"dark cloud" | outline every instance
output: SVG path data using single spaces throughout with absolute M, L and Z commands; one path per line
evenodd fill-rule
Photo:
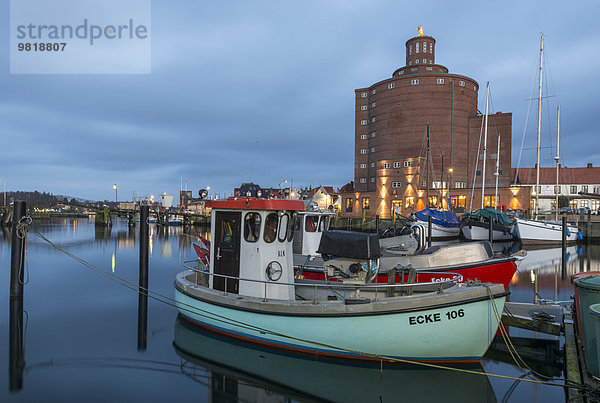
M 193 190 L 209 185 L 217 192 L 229 192 L 243 181 L 252 180 L 266 186 L 277 186 L 283 178 L 300 185 L 341 185 L 353 179 L 354 90 L 384 79 L 404 63 L 404 44 L 422 24 L 426 33 L 437 38 L 436 60 L 454 72 L 477 79 L 482 89 L 491 81 L 494 111 L 513 112 L 513 166 L 517 160 L 536 68 L 540 32 L 545 32 L 550 87 L 562 105 L 563 156 L 571 167 L 590 162 L 600 166 L 600 158 L 594 148 L 597 82 L 595 74 L 599 36 L 593 19 L 600 7 L 594 1 L 585 1 L 575 10 L 556 2 L 506 2 L 494 4 L 471 1 L 458 5 L 441 1 L 411 4 L 388 1 L 339 1 L 323 2 L 232 1 L 224 2 L 152 2 L 152 75 L 9 75 L 6 67 L 0 77 L 0 131 L 4 150 L 0 165 L 0 180 L 6 178 L 9 189 L 41 190 L 93 199 L 113 199 L 112 183 L 119 183 L 119 195 L 177 193 L 182 177 Z M 8 37 L 0 37 L 0 59 L 8 67 Z M 0 23 L 8 25 L 8 5 L 4 5 Z M 524 153 L 522 165 L 532 164 L 533 159 Z M 527 142 L 534 139 L 533 125 L 527 132 Z M 480 110 L 484 98 L 480 91 Z M 536 119 L 533 110 L 529 123 Z

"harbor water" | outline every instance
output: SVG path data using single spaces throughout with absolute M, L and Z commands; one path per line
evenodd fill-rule
M 138 294 L 139 265 L 138 227 L 128 228 L 126 220 L 115 220 L 111 229 L 95 228 L 93 218 L 34 221 L 27 240 L 24 297 L 22 332 L 22 365 L 14 365 L 10 334 L 9 293 L 11 234 L 5 228 L 0 235 L 0 259 L 4 280 L 0 289 L 0 362 L 0 379 L 4 379 L 0 400 L 12 402 L 53 401 L 117 402 L 122 401 L 175 401 L 180 400 L 232 402 L 345 401 L 468 401 L 565 402 L 564 388 L 540 383 L 522 382 L 490 375 L 501 375 L 563 385 L 563 338 L 519 329 L 509 329 L 512 341 L 523 353 L 527 368 L 519 368 L 505 350 L 503 342 L 498 337 L 479 365 L 464 368 L 470 372 L 412 366 L 386 368 L 363 366 L 289 355 L 246 345 L 195 329 L 177 319 L 177 311 L 173 305 L 151 298 L 156 295 L 166 301 L 174 295 L 174 280 L 184 261 L 196 258 L 192 244 L 198 237 L 194 228 L 150 226 L 149 290 L 158 294 L 151 294 L 146 308 Z M 520 264 L 509 288 L 511 302 L 557 301 L 568 305 L 573 293 L 570 276 L 581 271 L 595 271 L 600 269 L 600 245 L 568 247 L 567 273 L 561 273 L 561 248 L 531 250 Z M 508 250 L 518 249 L 518 245 L 510 243 L 495 246 Z M 35 230 L 55 245 L 35 235 Z

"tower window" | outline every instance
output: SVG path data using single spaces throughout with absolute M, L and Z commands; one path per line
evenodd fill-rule
M 365 134 L 361 134 L 360 138 L 361 140 L 365 140 L 367 139 L 367 135 Z
M 367 153 L 367 149 L 361 149 L 360 152 L 362 154 L 366 154 Z
M 366 178 L 360 178 L 360 183 L 366 183 Z
M 411 81 L 411 85 L 418 85 L 419 83 L 419 79 L 412 79 Z
M 367 125 L 368 121 L 367 123 L 367 120 L 361 120 L 360 123 L 362 125 Z
M 399 73 L 399 75 L 403 75 L 404 74 L 404 70 L 400 70 Z
M 361 108 L 361 110 L 366 111 L 367 109 L 367 105 L 362 105 Z
M 371 137 L 376 137 L 376 132 L 372 132 L 371 135 Z
M 370 165 L 373 169 L 375 167 L 375 163 L 373 162 L 372 161 Z
M 432 54 L 433 46 L 433 44 L 431 44 L 429 50 L 430 48 L 429 53 Z
M 415 64 L 419 64 L 419 59 L 416 59 L 415 62 Z
M 409 55 L 412 55 L 412 45 L 413 44 L 409 45 Z
M 417 67 L 413 67 L 412 69 L 411 67 L 411 72 L 415 72 L 419 70 L 418 69 Z
M 410 167 L 412 165 L 412 161 L 404 161 L 404 167 Z
M 371 119 L 373 123 L 376 122 L 376 117 L 372 117 L 372 119 Z
M 375 147 L 371 147 L 371 152 L 375 152 Z
M 427 42 L 423 42 L 423 52 L 426 53 L 427 53 Z
M 361 98 L 366 98 L 368 95 L 368 93 L 366 92 L 362 92 L 361 94 Z
M 376 89 L 373 89 L 371 92 L 372 95 L 375 95 L 376 93 Z
M 383 168 L 385 169 L 389 169 L 391 166 L 391 164 L 389 163 L 383 163 Z
M 370 180 L 371 183 L 374 183 L 375 181 L 375 177 L 371 177 Z
M 419 43 L 417 43 L 419 42 L 415 43 L 415 53 L 417 53 L 418 55 L 419 51 Z
M 401 182 L 392 182 L 391 187 L 394 188 L 400 188 L 401 186 Z
M 372 108 L 376 107 L 376 102 L 372 102 L 371 107 L 372 105 Z
M 395 87 L 395 83 L 388 83 L 388 89 L 391 89 Z
M 437 84 L 444 84 L 445 80 L 444 78 L 438 78 L 437 80 Z
M 423 63 L 425 63 L 426 65 L 427 61 L 426 59 L 425 59 L 423 59 Z
M 465 81 L 461 81 L 463 80 L 459 81 L 459 86 L 464 87 L 465 85 Z
M 361 169 L 366 169 L 366 164 L 365 163 L 361 163 L 360 166 Z
M 427 71 L 432 71 L 433 69 L 433 67 L 429 66 L 427 67 L 426 68 Z

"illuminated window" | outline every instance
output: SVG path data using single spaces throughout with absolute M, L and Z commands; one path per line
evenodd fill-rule
M 487 195 L 489 196 L 484 196 L 484 207 L 495 207 L 496 203 L 496 198 L 495 196 Z
M 410 196 L 406 197 L 405 198 L 405 208 L 413 208 L 414 206 L 414 197 Z
M 437 206 L 438 199 L 437 196 L 429 196 L 429 207 L 436 206 Z
M 370 208 L 370 199 L 369 197 L 366 197 L 362 198 L 362 206 L 363 210 L 366 210 Z
M 465 208 L 466 202 L 466 196 L 458 196 L 458 207 L 460 207 Z
M 353 199 L 351 198 L 347 198 L 346 201 L 346 212 L 352 212 L 353 210 Z

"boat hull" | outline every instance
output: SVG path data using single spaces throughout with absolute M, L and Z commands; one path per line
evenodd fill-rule
M 489 240 L 489 224 L 485 223 L 477 222 L 472 223 L 466 223 L 460 227 L 463 235 L 465 239 L 470 240 Z M 493 230 L 493 241 L 509 240 L 513 238 L 513 234 L 514 228 L 506 228 L 499 226 L 494 225 Z
M 460 228 L 458 225 L 450 227 L 443 226 L 432 222 L 432 240 L 446 240 L 451 239 L 458 238 L 460 234 Z M 428 222 L 427 222 L 418 219 L 416 224 L 422 227 L 425 232 L 426 237 L 427 236 L 428 226 Z
M 455 287 L 457 292 L 432 293 L 425 297 L 408 298 L 399 296 L 397 301 L 373 302 L 367 304 L 347 305 L 343 303 L 303 301 L 292 303 L 285 301 L 249 301 L 247 297 L 228 295 L 201 287 L 187 286 L 183 280 L 185 276 L 180 274 L 176 283 L 176 301 L 181 314 L 189 321 L 222 334 L 265 346 L 286 350 L 297 353 L 355 360 L 379 360 L 387 358 L 405 360 L 435 362 L 471 362 L 479 360 L 491 343 L 498 326 L 498 318 L 492 305 L 501 313 L 507 293 L 497 285 L 490 285 L 492 299 L 483 287 Z M 419 307 L 419 301 L 426 305 Z
M 544 243 L 562 243 L 562 224 L 531 220 L 518 218 L 516 226 L 517 237 L 525 244 Z M 567 226 L 568 230 L 567 237 L 567 242 L 576 242 L 578 239 L 578 235 L 579 231 L 577 227 Z

